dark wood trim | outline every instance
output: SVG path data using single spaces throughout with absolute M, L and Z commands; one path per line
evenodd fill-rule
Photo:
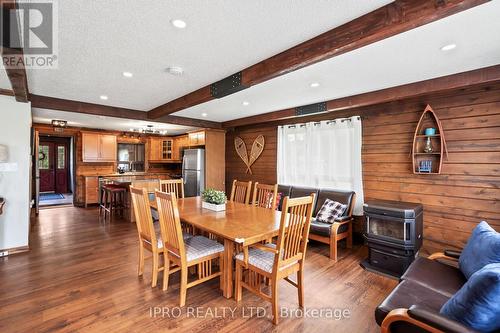
M 155 119 L 176 112 L 183 109 L 203 103 L 214 99 L 211 95 L 210 90 L 210 86 L 206 86 L 202 88 L 195 91 L 184 96 L 162 105 L 155 108 L 147 112 L 149 119 Z
M 141 120 L 149 121 L 150 120 L 147 116 L 147 112 L 130 109 L 83 102 L 31 94 L 30 97 L 32 107 L 63 111 L 80 113 L 104 116 L 121 118 Z M 221 128 L 221 123 L 191 118 L 167 115 L 153 121 L 186 126 L 209 128 Z
M 11 83 L 12 88 L 16 101 L 21 102 L 27 103 L 29 96 L 29 92 L 26 72 L 24 64 L 24 56 L 22 48 L 11 48 L 1 45 L 0 49 L 0 53 L 2 57 L 2 63 L 4 63 L 4 56 L 9 58 L 13 57 L 17 59 L 15 68 L 8 66 L 5 69 L 8 77 Z M 3 10 L 11 10 L 17 8 L 17 1 L 9 1 L 1 0 L 0 4 Z M 17 14 L 15 19 L 18 19 Z
M 249 87 L 269 80 L 324 60 L 343 54 L 384 39 L 418 27 L 485 3 L 490 0 L 397 0 L 389 4 L 311 39 L 247 68 L 242 71 L 242 85 Z M 210 85 L 155 108 L 148 112 L 148 117 L 155 119 L 161 116 L 173 113 L 192 106 L 214 99 L 210 94 Z
M 6 89 L 0 89 L 0 95 L 10 96 L 14 96 L 14 92 L 12 90 Z
M 465 72 L 408 84 L 352 96 L 331 100 L 327 102 L 327 112 L 346 110 L 354 108 L 395 101 L 437 92 L 444 92 L 465 87 L 482 84 L 492 83 L 500 81 L 500 65 L 493 66 Z M 296 108 L 286 109 L 243 118 L 228 121 L 223 123 L 223 128 L 229 128 L 276 121 L 296 117 Z

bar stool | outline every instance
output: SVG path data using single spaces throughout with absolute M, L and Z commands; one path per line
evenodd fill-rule
M 104 221 L 109 212 L 110 221 L 118 210 L 121 216 L 124 216 L 125 202 L 126 188 L 117 185 L 111 184 L 104 184 L 101 189 L 101 193 L 100 216 L 103 211 L 104 215 Z

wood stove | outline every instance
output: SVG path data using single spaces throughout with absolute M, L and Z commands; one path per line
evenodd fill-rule
M 423 236 L 423 208 L 421 204 L 394 201 L 380 200 L 369 200 L 364 205 L 364 211 L 366 227 L 364 236 L 368 246 L 369 252 L 368 258 L 362 262 L 362 266 L 367 269 L 376 271 L 396 277 L 400 277 L 415 258 L 422 244 Z

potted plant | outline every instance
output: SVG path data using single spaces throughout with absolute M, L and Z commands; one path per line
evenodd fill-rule
M 225 211 L 227 198 L 225 193 L 223 191 L 219 191 L 211 188 L 208 188 L 202 192 L 202 207 L 208 209 L 215 211 Z

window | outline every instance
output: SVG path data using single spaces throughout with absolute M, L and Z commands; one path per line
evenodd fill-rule
M 313 122 L 304 124 L 281 126 L 278 129 L 278 180 L 280 184 L 355 191 L 357 196 L 354 213 L 362 215 L 363 195 L 361 160 L 361 150 L 362 136 L 361 121 L 358 116 L 345 119 L 339 119 L 332 121 Z
M 49 146 L 45 145 L 40 145 L 39 148 L 39 169 L 49 169 Z
M 65 146 L 58 146 L 57 149 L 57 168 L 60 169 L 64 169 L 65 167 Z

